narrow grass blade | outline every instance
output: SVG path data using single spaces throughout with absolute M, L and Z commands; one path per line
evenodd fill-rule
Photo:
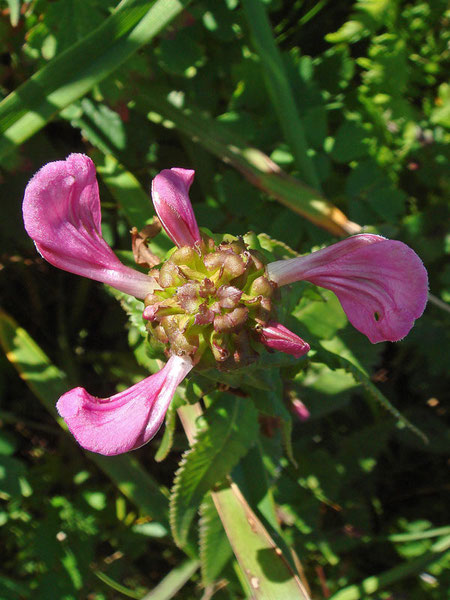
M 442 538 L 432 546 L 431 550 L 412 560 L 400 564 L 379 575 L 369 577 L 358 584 L 349 586 L 341 590 L 332 596 L 329 600 L 364 600 L 373 594 L 386 587 L 397 582 L 412 576 L 417 576 L 427 567 L 431 564 L 441 559 L 445 553 L 447 553 L 450 546 L 450 536 Z
M 200 562 L 194 558 L 190 560 L 186 560 L 173 569 L 156 587 L 142 598 L 142 600 L 169 600 L 175 597 L 179 590 L 185 585 L 200 566 Z
M 94 569 L 94 573 L 98 578 L 112 589 L 127 597 L 132 599 L 139 600 L 142 598 L 142 594 L 128 588 L 119 583 L 104 573 Z
M 130 225 L 142 229 L 154 213 L 153 205 L 150 199 L 150 190 L 146 192 L 132 173 L 126 169 L 112 155 L 105 155 L 103 165 L 99 165 L 96 161 L 97 172 L 101 175 L 103 181 L 117 201 L 119 206 L 125 215 Z
M 282 58 L 275 42 L 263 2 L 259 0 L 242 0 L 243 5 L 254 46 L 259 56 L 266 86 L 285 138 L 293 152 L 297 166 L 305 182 L 319 190 L 320 184 L 312 161 L 307 152 L 308 148 L 302 124 L 300 120 L 290 84 L 284 66 Z
M 23 328 L 19 326 L 6 312 L 0 311 L 0 343 L 3 347 L 7 357 L 17 370 L 20 376 L 44 406 L 57 420 L 60 425 L 66 429 L 64 421 L 58 417 L 55 407 L 55 403 L 58 397 L 70 387 L 65 374 L 56 367 Z M 168 499 L 161 491 L 157 483 L 149 474 L 144 471 L 137 460 L 128 455 L 122 455 L 114 457 L 105 457 L 92 453 L 87 453 L 88 457 L 111 478 L 120 491 L 144 513 L 150 516 L 169 528 L 168 517 Z
M 224 126 L 220 125 L 197 110 L 191 108 L 181 109 L 176 107 L 165 98 L 166 94 L 160 90 L 154 90 L 154 94 L 146 94 L 137 98 L 137 105 L 140 110 L 149 114 L 149 118 L 164 117 L 158 120 L 162 126 L 175 126 L 179 132 L 201 145 L 213 154 L 242 173 L 251 183 L 295 212 L 303 216 L 313 223 L 325 229 L 334 235 L 341 236 L 357 233 L 362 229 L 359 225 L 350 221 L 340 210 L 329 202 L 317 191 L 287 174 L 265 154 L 256 148 L 250 147 L 234 133 L 228 132 Z
M 3 100 L 0 104 L 0 157 L 6 154 L 30 137 L 40 129 L 61 110 L 83 96 L 96 84 L 106 77 L 163 29 L 189 4 L 190 0 L 159 0 L 155 2 L 140 0 L 124 0 L 104 23 L 83 39 L 63 52 Z
M 233 483 L 213 493 L 212 497 L 238 561 L 247 578 L 255 599 L 267 599 L 276 600 L 280 598 L 295 598 L 306 600 L 310 598 L 299 577 L 294 572 L 278 547 L 242 495 L 238 487 Z

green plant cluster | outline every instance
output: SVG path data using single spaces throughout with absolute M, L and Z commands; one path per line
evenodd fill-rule
M 117 600 L 121 598 L 184 599 L 304 598 L 344 600 L 443 599 L 450 584 L 447 461 L 448 443 L 447 414 L 450 295 L 448 173 L 450 90 L 447 80 L 449 13 L 445 1 L 361 0 L 352 3 L 311 0 L 4 0 L 0 1 L 0 95 L 0 179 L 2 186 L 1 250 L 0 377 L 0 600 Z M 150 180 L 164 168 L 183 167 L 197 170 L 191 196 L 198 222 L 213 232 L 243 235 L 252 230 L 252 246 L 271 260 L 293 257 L 362 229 L 406 242 L 421 256 L 430 275 L 430 303 L 410 335 L 400 343 L 374 345 L 352 328 L 333 294 L 302 282 L 282 290 L 277 319 L 311 344 L 312 351 L 303 359 L 267 352 L 244 372 L 195 371 L 173 400 L 163 429 L 149 445 L 131 454 L 108 458 L 81 451 L 53 408 L 59 395 L 79 384 L 102 398 L 135 383 L 160 368 L 147 343 L 142 303 L 51 267 L 40 258 L 24 232 L 20 207 L 26 183 L 39 167 L 74 152 L 89 153 L 98 168 L 105 238 L 124 262 L 132 265 L 130 227 L 141 229 L 151 221 Z M 163 258 L 173 245 L 162 232 L 149 243 L 152 252 Z M 301 423 L 291 408 L 296 399 L 307 405 L 311 418 Z

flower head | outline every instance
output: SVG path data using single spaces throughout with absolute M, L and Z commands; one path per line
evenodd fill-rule
M 263 347 L 284 352 L 298 358 L 309 352 L 310 346 L 294 333 L 276 321 L 274 305 L 278 299 L 277 287 L 299 280 L 306 280 L 335 291 L 351 322 L 373 342 L 403 338 L 424 309 L 427 292 L 426 272 L 418 256 L 404 244 L 372 235 L 355 236 L 307 256 L 268 264 L 240 238 L 226 235 L 220 243 L 199 230 L 188 194 L 194 175 L 193 171 L 179 168 L 163 170 L 152 182 L 152 199 L 162 225 L 177 247 L 166 261 L 146 275 L 122 264 L 102 237 L 99 193 L 93 162 L 82 154 L 72 154 L 66 160 L 47 164 L 32 179 L 26 188 L 23 209 L 25 228 L 43 257 L 57 267 L 110 285 L 121 291 L 144 300 L 143 318 L 152 341 L 165 352 L 168 362 L 161 370 L 125 391 L 106 399 L 95 398 L 82 388 L 74 388 L 59 399 L 57 408 L 80 445 L 89 450 L 108 455 L 129 451 L 147 443 L 159 429 L 176 388 L 193 367 L 212 367 L 227 370 L 244 366 L 255 360 Z

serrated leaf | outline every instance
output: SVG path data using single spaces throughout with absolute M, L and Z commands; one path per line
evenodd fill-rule
M 208 426 L 199 432 L 192 448 L 185 453 L 175 477 L 170 504 L 170 517 L 172 532 L 176 543 L 182 547 L 186 542 L 190 526 L 205 494 L 217 483 L 223 480 L 246 453 L 256 439 L 258 429 L 257 412 L 252 403 L 246 399 L 224 394 L 205 412 L 204 419 Z
M 214 504 L 209 494 L 205 499 L 200 508 L 199 539 L 199 545 L 203 585 L 207 586 L 213 583 L 217 580 L 226 564 L 232 556 L 233 552 Z

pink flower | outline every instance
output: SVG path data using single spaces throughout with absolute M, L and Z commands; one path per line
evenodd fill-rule
M 422 315 L 427 301 L 428 289 L 427 272 L 422 262 L 415 252 L 402 242 L 386 239 L 378 235 L 359 234 L 306 256 L 270 263 L 267 267 L 269 278 L 280 286 L 302 280 L 308 281 L 318 286 L 332 290 L 338 298 L 351 323 L 374 343 L 385 341 L 398 341 L 407 335 L 417 318 Z
M 115 455 L 136 449 L 147 443 L 158 431 L 177 387 L 193 367 L 192 361 L 187 357 L 172 356 L 161 370 L 126 390 L 106 399 L 100 399 L 92 396 L 83 388 L 77 387 L 64 394 L 57 403 L 57 410 L 80 445 L 85 449 L 105 455 Z
M 293 355 L 295 358 L 299 358 L 309 352 L 310 348 L 309 344 L 281 324 L 276 322 L 271 322 L 261 328 L 261 340 L 267 347 Z
M 423 312 L 427 296 L 427 274 L 418 256 L 404 244 L 374 235 L 358 235 L 307 256 L 271 263 L 266 267 L 267 275 L 261 275 L 264 264 L 240 239 L 216 246 L 211 238 L 202 239 L 188 194 L 194 175 L 194 171 L 176 168 L 162 171 L 152 182 L 152 195 L 157 213 L 167 233 L 179 248 L 162 266 L 157 279 L 134 270 L 122 264 L 102 237 L 99 193 L 93 163 L 86 155 L 72 154 L 66 160 L 47 164 L 32 179 L 26 188 L 23 206 L 25 228 L 43 257 L 57 267 L 110 285 L 121 291 L 146 301 L 144 316 L 156 338 L 170 349 L 168 362 L 161 370 L 125 391 L 106 399 L 95 398 L 82 388 L 74 388 L 59 399 L 56 407 L 80 445 L 89 450 L 110 456 L 134 449 L 148 442 L 157 432 L 176 389 L 205 351 L 205 339 L 212 341 L 210 359 L 226 367 L 227 361 L 243 365 L 257 356 L 252 347 L 252 340 L 257 333 L 261 342 L 270 348 L 300 357 L 309 351 L 309 345 L 282 325 L 270 319 L 274 284 L 283 285 L 300 280 L 306 280 L 336 292 L 351 322 L 373 342 L 399 339 L 407 334 L 413 323 Z M 251 275 L 250 288 L 246 287 L 247 274 Z

